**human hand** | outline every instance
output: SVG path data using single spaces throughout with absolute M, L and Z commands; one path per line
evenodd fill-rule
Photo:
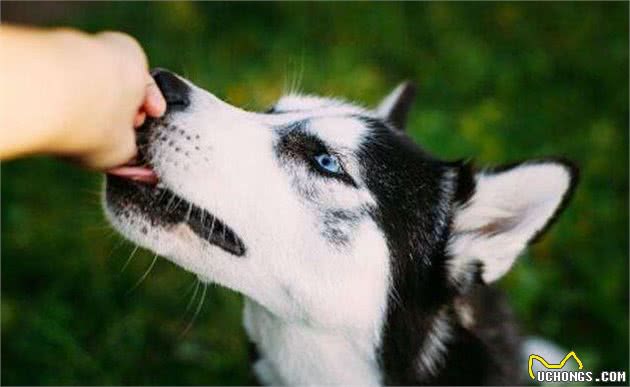
M 92 140 L 92 146 L 87 146 L 84 151 L 71 159 L 89 168 L 98 169 L 105 169 L 121 165 L 125 163 L 135 156 L 136 152 L 135 134 L 134 129 L 142 125 L 147 117 L 158 117 L 164 114 L 166 107 L 166 101 L 148 71 L 146 57 L 140 46 L 134 39 L 127 35 L 115 32 L 104 32 L 93 37 L 106 51 L 105 63 L 110 65 L 113 71 L 113 82 L 103 87 L 109 92 L 103 96 L 102 102 L 97 106 L 96 115 L 90 121 L 89 129 L 94 130 L 93 137 L 88 134 L 87 139 Z
M 108 32 L 92 35 L 69 29 L 41 29 L 2 25 L 0 29 L 0 46 L 3 52 L 0 61 L 0 108 L 3 121 L 0 130 L 0 159 L 5 160 L 35 154 L 48 154 L 70 159 L 90 169 L 104 170 L 124 164 L 135 155 L 136 149 L 134 128 L 142 124 L 147 116 L 158 117 L 165 113 L 166 103 L 148 71 L 146 57 L 140 45 L 131 37 L 122 33 Z

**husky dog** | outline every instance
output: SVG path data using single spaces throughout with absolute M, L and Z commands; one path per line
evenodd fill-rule
M 268 384 L 514 384 L 520 380 L 519 336 L 503 296 L 490 285 L 506 273 L 520 253 L 546 229 L 571 197 L 578 173 L 571 163 L 558 159 L 531 160 L 494 169 L 477 170 L 468 162 L 439 160 L 422 149 L 403 131 L 414 92 L 408 83 L 397 88 L 372 110 L 342 100 L 299 95 L 286 95 L 265 113 L 248 112 L 230 105 L 167 70 L 156 70 L 153 74 L 169 105 L 164 117 L 149 121 L 138 133 L 139 154 L 137 164 L 118 169 L 106 178 L 105 214 L 117 230 L 132 241 L 167 258 L 205 281 L 219 284 L 244 294 L 244 327 L 258 354 L 253 369 L 259 381 Z

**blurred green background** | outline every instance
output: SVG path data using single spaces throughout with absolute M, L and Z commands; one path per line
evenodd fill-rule
M 411 116 L 412 135 L 418 142 L 444 158 L 472 157 L 483 166 L 548 155 L 565 155 L 581 165 L 582 179 L 573 202 L 547 236 L 522 257 L 512 272 L 501 282 L 521 320 L 524 333 L 542 336 L 578 353 L 588 370 L 628 369 L 628 3 L 186 3 L 13 3 L 2 1 L 2 19 L 44 25 L 67 25 L 91 31 L 110 29 L 134 34 L 146 49 L 152 66 L 165 67 L 180 73 L 232 103 L 250 109 L 265 109 L 286 89 L 298 83 L 303 92 L 343 96 L 372 105 L 401 79 L 414 79 L 419 83 L 419 96 Z M 54 160 L 43 158 L 2 163 L 2 384 L 244 384 L 250 382 L 246 343 L 240 320 L 240 295 L 212 286 L 196 321 L 188 332 L 182 335 L 197 305 L 187 308 L 195 278 L 160 257 L 140 286 L 130 291 L 152 263 L 153 254 L 139 250 L 121 272 L 134 247 L 113 233 L 103 220 L 98 199 L 103 177 Z

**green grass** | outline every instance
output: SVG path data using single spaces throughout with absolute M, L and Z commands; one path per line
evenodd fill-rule
M 372 105 L 401 79 L 413 79 L 419 83 L 419 96 L 411 116 L 411 135 L 426 148 L 446 158 L 472 157 L 483 166 L 548 155 L 565 155 L 581 165 L 582 179 L 573 202 L 547 236 L 525 254 L 501 284 L 508 292 L 526 333 L 543 336 L 577 352 L 588 370 L 628 369 L 628 3 L 270 3 L 121 3 L 61 4 L 29 10 L 44 24 L 73 26 L 91 31 L 110 29 L 126 31 L 137 37 L 147 51 L 152 65 L 176 70 L 231 103 L 251 109 L 262 109 L 297 82 L 303 91 L 343 96 Z M 43 158 L 2 163 L 2 384 L 244 384 L 250 381 L 245 337 L 240 324 L 240 296 L 213 286 L 191 331 L 181 336 L 196 306 L 186 310 L 194 277 L 160 258 L 144 282 L 129 292 L 151 263 L 153 254 L 139 250 L 123 273 L 121 269 L 134 248 L 110 231 L 101 214 L 98 195 L 103 177 L 54 160 Z

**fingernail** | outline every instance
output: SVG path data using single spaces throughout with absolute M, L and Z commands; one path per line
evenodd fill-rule
M 165 112 L 166 108 L 166 102 L 161 92 L 155 83 L 152 83 L 148 88 L 147 93 L 146 102 L 145 106 L 148 114 L 154 117 L 162 116 Z
M 143 124 L 146 118 L 146 113 L 144 112 L 140 112 L 135 116 L 134 121 L 134 128 L 137 128 Z

